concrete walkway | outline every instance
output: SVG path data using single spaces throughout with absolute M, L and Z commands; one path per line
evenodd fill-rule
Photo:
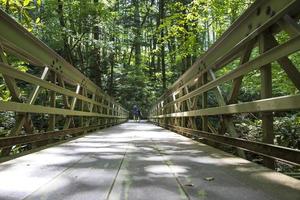
M 26 199 L 35 200 L 103 200 L 107 199 L 116 200 L 141 200 L 145 199 L 154 200 L 186 200 L 190 199 L 229 200 L 300 200 L 300 181 L 262 167 L 203 144 L 196 142 L 172 132 L 147 123 L 136 123 L 131 122 L 99 131 L 78 139 L 0 164 L 0 200 Z

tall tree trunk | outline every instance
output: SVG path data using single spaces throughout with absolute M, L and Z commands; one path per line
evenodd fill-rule
M 135 59 L 135 63 L 136 67 L 140 67 L 141 63 L 141 24 L 140 19 L 139 6 L 139 2 L 138 0 L 134 0 L 132 1 L 134 8 L 134 30 L 135 36 L 134 41 Z
M 192 57 L 190 53 L 189 52 L 186 56 L 184 63 L 185 63 L 184 70 L 185 72 L 192 64 Z M 187 10 L 188 4 L 192 1 L 190 0 L 184 0 L 183 4 L 185 9 L 183 10 L 183 14 L 186 15 L 187 15 L 188 11 Z M 189 26 L 186 22 L 184 25 L 185 32 L 188 33 L 189 31 Z M 185 38 L 185 42 L 189 41 L 188 40 L 188 36 L 186 33 Z
M 150 68 L 149 72 L 150 70 L 150 76 L 152 79 L 155 78 L 155 64 L 156 60 L 155 57 L 156 57 L 154 52 L 152 51 L 156 49 L 156 39 L 153 33 L 153 36 L 151 44 L 151 57 Z
M 72 54 L 70 48 L 68 41 L 68 36 L 67 38 L 66 31 L 63 29 L 66 29 L 66 25 L 64 17 L 64 2 L 61 0 L 56 1 L 58 2 L 57 12 L 59 17 L 60 26 L 61 26 L 63 30 L 61 31 L 62 33 L 63 42 L 64 46 L 63 52 L 63 56 L 69 63 L 73 64 Z
M 165 55 L 165 46 L 163 41 L 162 41 L 164 37 L 164 31 L 163 27 L 160 31 L 161 42 L 160 53 L 161 64 L 162 82 L 162 89 L 165 90 L 166 88 L 166 72 Z M 163 21 L 165 17 L 165 2 L 164 0 L 160 0 L 159 3 L 159 19 L 160 25 L 163 24 Z
M 99 49 L 97 44 L 94 45 L 93 54 L 92 63 L 92 68 L 91 73 L 92 71 L 93 80 L 101 89 L 102 87 L 102 71 L 101 60 L 100 49 Z M 92 32 L 93 30 L 93 39 L 97 41 L 100 39 L 99 34 L 100 30 L 99 29 L 98 23 L 99 18 L 97 17 L 96 16 Z M 96 6 L 97 6 L 99 2 L 99 0 L 94 0 L 95 7 Z
M 111 53 L 110 56 L 109 61 L 110 59 L 110 77 L 109 81 L 108 94 L 112 96 L 114 95 L 114 81 L 113 83 L 114 77 L 114 71 L 115 57 L 114 53 Z

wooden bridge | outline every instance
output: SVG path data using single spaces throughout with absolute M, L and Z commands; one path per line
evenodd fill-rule
M 12 113 L 15 119 L 14 127 L 4 136 L 0 138 L 1 157 L 0 172 L 0 199 L 146 199 L 244 199 L 295 200 L 300 199 L 300 181 L 272 170 L 280 162 L 296 167 L 300 165 L 300 150 L 274 145 L 273 117 L 278 113 L 287 112 L 300 112 L 300 72 L 288 56 L 299 56 L 300 44 L 300 0 L 261 0 L 254 3 L 243 13 L 208 51 L 203 55 L 153 104 L 148 122 L 128 122 L 129 112 L 104 92 L 74 67 L 12 19 L 12 18 L 0 9 L 0 73 L 11 97 L 8 101 L 0 101 L 0 111 Z M 255 113 L 262 119 L 263 136 L 261 141 L 252 141 L 241 138 L 234 125 L 234 117 L 244 113 Z M 245 75 L 259 69 L 261 80 L 261 99 L 249 102 L 238 102 L 240 89 Z M 272 65 L 276 61 L 297 90 L 296 94 L 272 97 Z M 8 62 L 7 56 L 30 64 L 36 73 L 21 71 Z M 251 162 L 245 159 L 249 153 L 263 158 L 263 166 Z M 233 62 L 240 62 L 239 67 L 229 70 L 225 75 L 219 76 L 218 72 Z M 231 89 L 229 98 L 223 95 L 220 88 L 221 84 L 229 84 Z M 224 145 L 239 157 L 224 152 L 213 147 L 224 147 Z M 276 38 L 279 33 L 288 34 L 288 39 L 283 41 Z M 33 88 L 30 95 L 24 96 L 25 88 Z M 250 55 L 255 49 L 260 52 L 256 58 Z M 16 147 L 25 152 L 17 154 L 12 152 Z M 216 105 L 209 105 L 208 98 L 215 99 Z

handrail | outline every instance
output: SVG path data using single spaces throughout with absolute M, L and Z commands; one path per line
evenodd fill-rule
M 105 93 L 94 83 L 54 51 L 41 41 L 34 36 L 2 10 L 0 8 L 0 74 L 2 75 L 6 88 L 10 91 L 11 97 L 9 101 L 0 101 L 0 111 L 11 111 L 15 112 L 15 124 L 7 136 L 0 138 L 0 146 L 2 155 L 9 155 L 12 146 L 27 143 L 31 143 L 36 144 L 37 141 L 43 141 L 51 139 L 59 139 L 66 135 L 78 135 L 89 131 L 122 123 L 128 119 L 128 111 L 124 108 L 111 97 Z M 41 71 L 40 76 L 21 71 L 9 64 L 9 56 L 13 56 L 26 63 L 36 72 Z M 46 122 L 44 127 L 39 127 L 35 124 L 41 121 L 36 121 L 36 116 L 41 116 Z M 33 89 L 29 95 L 24 95 L 29 84 Z M 42 101 L 38 99 L 47 94 L 47 98 L 44 97 Z M 25 82 L 27 84 L 18 84 L 19 81 Z
M 199 57 L 193 65 L 159 98 L 150 111 L 149 119 L 154 123 L 181 133 L 200 137 L 215 142 L 229 145 L 253 152 L 254 143 L 249 141 L 246 146 L 239 146 L 236 142 L 239 135 L 234 125 L 233 114 L 237 115 L 243 113 L 261 113 L 263 137 L 261 141 L 265 144 L 273 144 L 274 139 L 273 122 L 273 112 L 292 111 L 300 111 L 300 101 L 299 94 L 277 97 L 272 97 L 272 70 L 271 63 L 277 61 L 296 88 L 300 91 L 300 73 L 288 56 L 300 50 L 300 26 L 297 22 L 300 16 L 300 1 L 294 0 L 279 1 L 273 0 L 256 0 L 203 55 Z M 261 100 L 250 102 L 238 102 L 239 92 L 241 88 L 243 77 L 258 69 L 261 73 Z M 280 146 L 272 145 L 272 149 L 276 148 L 276 154 L 259 149 L 255 153 L 264 155 L 264 164 L 269 167 L 274 168 L 274 158 L 299 165 L 300 151 L 295 149 L 285 148 L 285 153 L 290 152 L 293 157 L 280 154 Z M 233 61 L 239 61 L 240 65 L 222 76 L 216 77 L 217 72 Z M 279 43 L 274 35 L 283 32 L 288 34 L 289 40 Z M 228 98 L 221 92 L 221 87 L 224 83 L 232 85 Z M 250 59 L 251 52 L 256 46 L 259 50 L 259 56 Z M 209 105 L 208 95 L 212 95 L 217 101 L 218 105 Z M 210 117 L 219 118 L 219 129 L 210 121 Z M 224 137 L 215 137 L 217 133 L 230 135 L 224 143 Z M 246 156 L 242 150 L 236 151 L 241 157 Z

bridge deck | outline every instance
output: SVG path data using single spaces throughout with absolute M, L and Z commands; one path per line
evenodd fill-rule
M 209 199 L 213 200 L 224 199 L 244 199 L 295 200 L 300 199 L 300 181 L 272 171 L 243 159 L 238 158 L 206 145 L 198 143 L 177 134 L 153 125 L 145 123 L 126 123 L 121 125 L 102 130 L 72 141 L 31 154 L 0 164 L 0 199 L 8 200 L 13 199 L 46 199 L 53 200 L 62 199 L 66 200 L 73 199 L 127 199 L 131 200 L 140 199 L 162 200 L 170 199 L 174 200 L 181 199 Z

